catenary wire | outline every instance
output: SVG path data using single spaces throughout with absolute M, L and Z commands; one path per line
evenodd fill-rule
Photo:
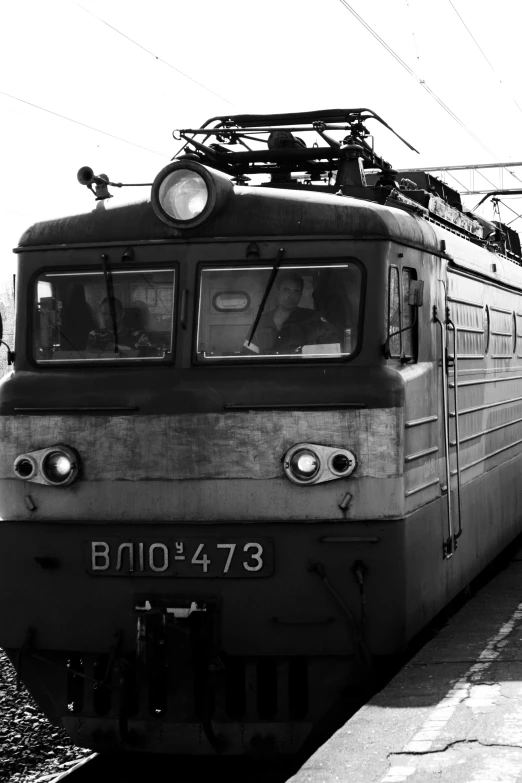
M 417 44 L 415 33 L 415 27 L 413 21 L 412 23 L 412 36 L 414 47 L 415 47 L 417 63 L 420 65 L 420 55 L 419 50 Z M 409 2 L 409 0 L 405 0 L 405 3 L 409 13 L 411 14 L 411 10 Z M 413 14 L 412 16 L 412 21 L 413 19 Z
M 494 67 L 477 41 L 466 24 L 463 18 L 455 6 L 452 0 L 448 0 L 449 4 L 450 4 L 462 23 L 468 33 L 472 39 L 491 69 L 495 72 Z
M 407 64 L 350 5 L 346 0 L 340 0 L 341 4 L 349 11 L 392 56 L 412 77 L 416 79 L 419 83 L 442 108 L 490 155 L 494 158 L 498 157 L 476 136 L 473 132 L 431 89 L 424 80 L 419 77 Z M 517 179 L 516 175 L 511 174 Z
M 125 143 L 162 157 L 166 158 L 170 157 L 167 154 L 158 152 L 144 146 L 110 133 L 86 124 L 82 122 L 66 116 L 21 98 L 0 90 L 0 94 L 13 100 L 23 103 L 32 107 L 88 129 Z
M 152 52 L 141 44 L 112 25 L 77 2 L 77 6 L 135 45 L 153 57 L 157 60 L 200 87 L 210 93 L 232 106 L 236 106 L 236 105 L 224 97 L 195 79 L 186 73 Z
M 457 9 L 452 1 L 453 0 L 448 0 L 449 4 L 450 4 L 466 30 L 479 50 L 493 72 L 497 77 L 502 85 L 506 89 L 505 85 L 499 75 L 481 47 L 469 28 L 465 22 L 462 16 Z M 522 114 L 522 108 L 512 96 L 510 96 L 512 101 Z

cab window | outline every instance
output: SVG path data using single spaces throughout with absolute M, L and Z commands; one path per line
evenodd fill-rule
M 38 363 L 92 361 L 124 361 L 139 360 L 160 361 L 170 359 L 172 350 L 172 332 L 174 297 L 174 270 L 144 270 L 112 271 L 112 284 L 109 288 L 102 272 L 48 272 L 37 277 L 34 294 L 33 339 L 33 355 Z
M 198 362 L 218 362 L 224 359 L 254 361 L 269 357 L 276 360 L 299 360 L 348 357 L 356 351 L 360 338 L 359 317 L 361 310 L 362 271 L 359 265 L 353 262 L 298 266 L 281 266 L 270 284 L 272 270 L 270 266 L 235 268 L 203 268 L 200 273 L 196 355 Z

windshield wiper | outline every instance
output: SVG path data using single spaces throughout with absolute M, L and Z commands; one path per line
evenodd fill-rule
M 101 255 L 103 273 L 105 281 L 106 291 L 113 330 L 114 342 L 114 351 L 116 355 L 118 352 L 118 345 L 117 322 L 114 293 L 113 289 L 112 274 L 107 262 L 109 257 L 105 254 Z
M 254 352 L 258 353 L 259 351 L 258 347 L 251 342 L 263 313 L 264 308 L 273 286 L 280 265 L 285 253 L 285 248 L 279 248 L 275 262 L 272 268 L 271 274 L 264 292 L 258 311 L 248 338 L 244 343 L 244 347 Z

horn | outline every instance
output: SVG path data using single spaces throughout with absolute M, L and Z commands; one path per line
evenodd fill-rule
M 77 174 L 77 178 L 80 184 L 87 186 L 92 185 L 95 179 L 94 171 L 89 166 L 85 166 L 80 168 Z

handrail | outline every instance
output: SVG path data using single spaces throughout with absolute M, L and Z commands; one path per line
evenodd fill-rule
M 442 399 L 444 426 L 444 444 L 446 467 L 447 502 L 448 524 L 448 539 L 444 542 L 443 549 L 443 554 L 446 559 L 452 558 L 453 550 L 453 534 L 451 504 L 451 476 L 450 472 L 449 429 L 448 403 L 447 392 L 447 374 L 446 331 L 445 326 L 442 321 L 438 318 L 436 304 L 433 307 L 433 317 L 435 322 L 439 324 L 441 333 L 441 355 L 442 377 Z
M 458 354 L 457 350 L 458 332 L 457 328 L 449 315 L 449 307 L 446 310 L 446 324 L 452 328 L 454 337 L 454 352 L 453 356 L 454 382 L 454 407 L 456 463 L 458 514 L 458 531 L 455 535 L 455 541 L 462 535 L 462 515 L 461 492 L 460 444 L 459 425 L 458 388 Z

